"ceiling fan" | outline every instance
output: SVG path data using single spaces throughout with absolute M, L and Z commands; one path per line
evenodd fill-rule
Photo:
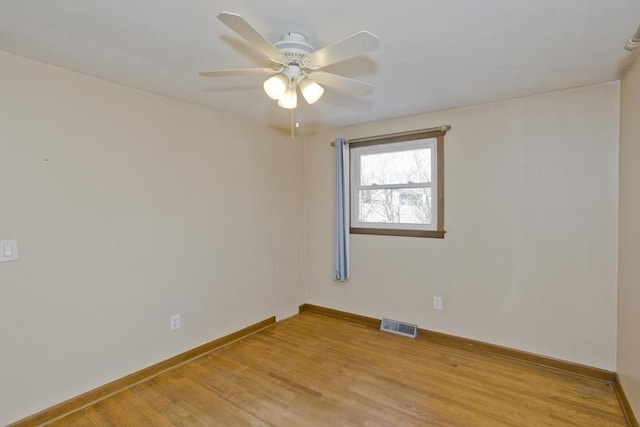
M 259 68 L 201 71 L 199 74 L 205 77 L 219 77 L 235 75 L 269 75 L 263 86 L 267 95 L 278 102 L 279 106 L 286 109 L 294 109 L 297 105 L 297 88 L 310 105 L 317 101 L 325 93 L 322 85 L 355 95 L 365 95 L 373 91 L 374 85 L 339 75 L 322 71 L 323 67 L 378 49 L 379 42 L 377 37 L 366 31 L 362 31 L 321 49 L 317 50 L 307 42 L 306 38 L 302 33 L 292 32 L 284 34 L 281 40 L 272 44 L 240 16 L 234 13 L 222 12 L 216 17 L 268 58 L 272 68 Z

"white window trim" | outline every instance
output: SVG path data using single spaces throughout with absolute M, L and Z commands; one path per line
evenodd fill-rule
M 356 147 L 351 149 L 351 228 L 369 228 L 395 230 L 437 231 L 438 221 L 438 199 L 437 194 L 438 188 L 437 137 L 429 137 L 420 139 Z M 384 189 L 395 189 L 398 188 L 431 188 L 431 224 L 359 222 L 359 199 L 357 195 L 359 190 Z M 360 185 L 360 156 L 365 155 L 392 152 L 396 152 L 427 148 L 431 150 L 431 183 L 405 184 L 365 185 Z

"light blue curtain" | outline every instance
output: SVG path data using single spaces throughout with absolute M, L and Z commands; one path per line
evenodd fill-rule
M 349 179 L 349 148 L 347 140 L 342 138 L 335 139 L 335 161 L 336 165 L 335 194 L 335 224 L 334 247 L 334 280 L 345 281 L 349 279 Z

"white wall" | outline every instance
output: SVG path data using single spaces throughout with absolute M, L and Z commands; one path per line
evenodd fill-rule
M 621 85 L 620 150 L 620 166 L 619 237 L 618 309 L 617 372 L 636 418 L 640 418 L 640 221 L 640 60 L 638 55 L 633 66 L 622 80 Z
M 614 82 L 494 103 L 357 126 L 313 135 L 305 140 L 305 182 L 307 235 L 306 280 L 307 302 L 379 318 L 387 317 L 416 323 L 421 327 L 615 371 L 616 325 L 617 215 L 619 82 Z M 351 280 L 345 283 L 332 282 L 333 178 L 333 152 L 329 144 L 335 137 L 361 137 L 442 125 L 453 125 L 445 140 L 445 240 L 361 235 L 351 235 Z M 432 296 L 444 296 L 444 311 L 432 310 Z
M 132 372 L 276 314 L 280 317 L 293 315 L 305 296 L 300 284 L 303 246 L 302 142 L 236 118 L 6 54 L 0 52 L 0 239 L 18 239 L 19 260 L 0 264 L 0 426 L 16 420 Z M 183 328 L 169 333 L 169 315 L 180 312 Z

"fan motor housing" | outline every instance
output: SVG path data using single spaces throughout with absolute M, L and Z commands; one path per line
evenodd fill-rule
M 314 52 L 315 48 L 308 43 L 307 44 L 306 36 L 300 33 L 294 32 L 290 32 L 283 35 L 281 40 L 275 43 L 274 44 L 276 48 L 284 54 L 286 58 L 293 62 L 301 63 L 305 57 Z

